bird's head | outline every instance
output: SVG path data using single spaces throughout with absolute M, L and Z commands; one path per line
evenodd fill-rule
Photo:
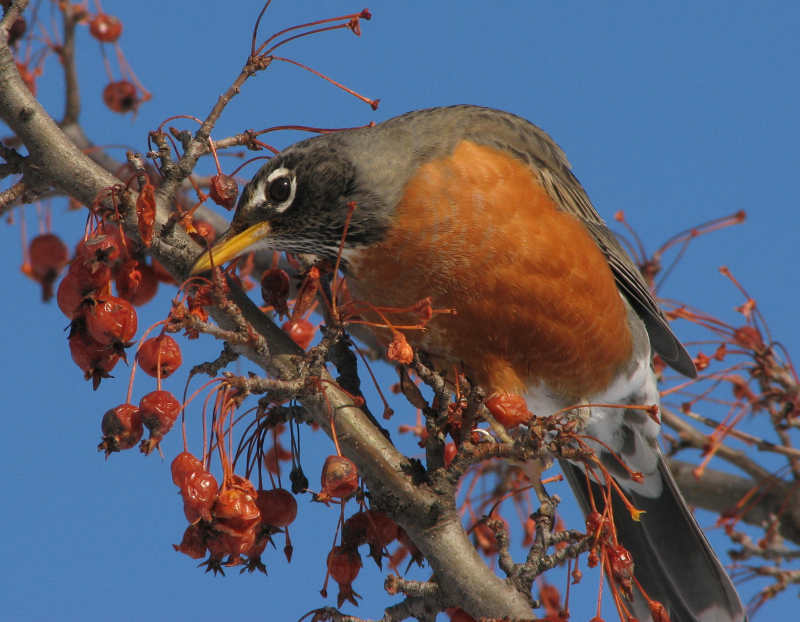
M 385 229 L 388 217 L 386 206 L 365 182 L 364 174 L 370 167 L 364 167 L 351 138 L 344 133 L 325 135 L 298 143 L 273 158 L 258 171 L 242 191 L 231 225 L 209 251 L 202 252 L 192 269 L 192 275 L 210 269 L 212 254 L 214 265 L 220 265 L 244 253 L 258 243 L 277 251 L 312 254 L 324 258 L 336 258 L 348 220 L 345 250 L 367 245 L 379 239 Z

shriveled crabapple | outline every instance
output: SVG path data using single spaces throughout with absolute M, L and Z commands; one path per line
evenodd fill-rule
M 80 314 L 82 305 L 87 296 L 95 290 L 81 285 L 77 276 L 71 272 L 68 272 L 59 285 L 57 292 L 57 303 L 62 313 L 70 319 L 74 319 Z
M 122 23 L 118 18 L 104 13 L 100 12 L 92 18 L 89 23 L 89 30 L 91 35 L 99 41 L 105 43 L 113 43 L 117 41 L 121 35 L 123 28 Z
M 137 362 L 143 371 L 152 377 L 168 378 L 182 364 L 182 357 L 180 348 L 176 341 L 169 335 L 161 335 L 144 340 L 136 355 Z
M 114 273 L 115 281 L 118 295 L 136 306 L 142 306 L 151 300 L 157 292 L 159 280 L 153 268 L 147 264 L 131 259 L 118 266 Z
M 181 543 L 173 546 L 175 550 L 189 556 L 191 559 L 201 559 L 205 557 L 207 547 L 205 542 L 206 536 L 204 527 L 198 523 L 196 523 L 188 526 L 183 535 Z
M 370 555 L 376 562 L 378 566 L 382 567 L 382 558 L 386 547 L 398 537 L 399 526 L 385 513 L 377 510 L 370 509 L 358 512 L 345 521 L 342 528 L 342 545 L 356 548 L 365 543 L 369 545 Z
M 136 111 L 141 101 L 139 94 L 134 84 L 126 80 L 111 82 L 104 88 L 102 95 L 103 100 L 107 107 L 114 112 L 122 114 L 129 112 Z
M 94 304 L 88 306 L 84 314 L 87 332 L 97 342 L 114 348 L 118 353 L 122 353 L 122 349 L 129 346 L 137 330 L 138 325 L 136 312 L 132 305 L 126 300 L 111 296 L 96 300 Z
M 143 426 L 140 409 L 129 402 L 108 410 L 104 415 L 101 424 L 103 438 L 97 449 L 105 452 L 106 457 L 115 452 L 131 448 L 137 445 L 143 434 Z
M 216 230 L 212 224 L 206 221 L 201 220 L 197 220 L 192 223 L 198 235 L 205 240 L 208 245 L 212 244 L 216 238 Z
M 256 504 L 260 512 L 262 523 L 273 527 L 280 528 L 286 527 L 295 521 L 298 509 L 297 503 L 293 495 L 287 490 L 280 488 L 268 490 L 257 490 Z
M 206 540 L 210 556 L 205 565 L 216 573 L 222 571 L 222 558 L 229 556 L 224 566 L 234 566 L 242 563 L 241 555 L 246 555 L 248 551 L 252 550 L 256 543 L 258 538 L 255 527 L 241 531 L 229 533 L 215 530 L 211 531 Z
M 310 346 L 316 332 L 316 327 L 308 320 L 300 317 L 299 319 L 287 321 L 282 325 L 282 329 L 287 333 L 296 344 L 305 350 Z
M 72 261 L 65 279 L 69 278 L 75 282 L 75 287 L 85 291 L 100 290 L 105 288 L 111 279 L 112 275 L 112 271 L 110 265 L 103 262 L 95 262 L 92 258 L 84 259 L 76 255 Z
M 45 233 L 35 237 L 30 241 L 28 249 L 29 257 L 31 264 L 31 268 L 34 274 L 39 277 L 43 277 L 54 270 L 57 274 L 68 262 L 69 258 L 69 251 L 59 236 L 52 233 Z
M 358 488 L 358 471 L 356 465 L 346 457 L 337 455 L 330 455 L 326 460 L 323 467 L 321 479 L 322 490 L 318 498 L 323 501 L 332 498 L 346 498 L 353 494 Z
M 628 600 L 632 600 L 633 596 L 633 585 L 634 561 L 629 551 L 621 545 L 612 545 L 608 547 L 607 556 L 610 572 L 615 582 Z
M 365 511 L 368 525 L 367 534 L 367 539 L 368 543 L 372 543 L 382 548 L 386 547 L 398 537 L 398 526 L 386 513 L 376 510 L 371 509 Z
M 216 519 L 215 528 L 226 533 L 241 532 L 256 526 L 260 522 L 261 516 L 257 505 L 250 495 L 237 488 L 228 488 L 220 492 L 212 508 L 212 516 Z
M 211 178 L 210 182 L 209 193 L 213 201 L 217 204 L 229 210 L 235 206 L 238 193 L 238 185 L 233 177 L 222 173 L 218 173 Z
M 240 491 L 251 497 L 254 502 L 257 496 L 257 492 L 251 481 L 247 478 L 233 472 L 228 479 L 228 485 L 229 487 Z
M 188 475 L 194 472 L 205 470 L 203 463 L 191 453 L 184 451 L 177 455 L 173 460 L 171 464 L 171 471 L 172 479 L 176 486 L 182 488 Z
M 510 429 L 518 425 L 527 423 L 533 415 L 528 409 L 524 399 L 521 395 L 508 393 L 495 393 L 485 401 L 486 407 L 498 422 L 505 427 Z
M 144 396 L 141 400 L 139 406 L 142 413 L 143 424 L 147 427 L 150 433 L 150 438 L 141 442 L 140 450 L 146 455 L 152 452 L 171 428 L 180 412 L 181 404 L 170 392 L 162 390 L 156 390 Z
M 393 331 L 393 338 L 387 349 L 387 357 L 390 361 L 394 361 L 403 364 L 410 364 L 413 360 L 414 353 L 413 349 L 407 341 L 405 336 L 398 331 Z
M 340 608 L 346 600 L 357 606 L 356 597 L 361 597 L 352 590 L 352 583 L 358 575 L 362 565 L 361 557 L 356 549 L 342 546 L 335 546 L 328 555 L 327 560 L 327 566 L 331 576 L 339 585 L 338 605 Z
M 184 502 L 184 512 L 187 519 L 190 523 L 195 523 L 201 519 L 212 522 L 211 510 L 216 500 L 219 488 L 216 479 L 213 474 L 205 470 L 189 472 L 180 487 L 180 492 Z
M 108 226 L 81 241 L 76 247 L 70 270 L 80 277 L 82 284 L 98 287 L 110 281 L 111 268 L 117 264 L 121 255 L 121 238 L 112 226 Z M 105 233 L 106 229 L 113 233 Z
M 85 378 L 92 381 L 93 389 L 97 390 L 102 379 L 111 377 L 110 372 L 120 359 L 120 355 L 109 347 L 96 341 L 89 336 L 84 329 L 73 325 L 69 339 L 70 352 L 73 360 L 84 373 Z
M 56 234 L 46 233 L 33 238 L 30 242 L 28 248 L 29 264 L 23 267 L 23 271 L 42 285 L 42 298 L 45 302 L 51 299 L 53 295 L 53 284 L 58 275 L 69 260 L 69 251 L 66 246 Z
M 264 301 L 267 305 L 272 306 L 279 315 L 284 316 L 288 316 L 288 307 L 287 302 L 290 291 L 290 282 L 289 277 L 286 271 L 279 268 L 272 268 L 264 271 L 261 280 L 261 290 Z

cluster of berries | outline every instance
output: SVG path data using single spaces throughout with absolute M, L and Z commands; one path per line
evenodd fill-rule
M 137 315 L 134 307 L 147 303 L 155 296 L 159 281 L 173 282 L 172 277 L 157 264 L 147 265 L 145 260 L 132 252 L 132 243 L 113 224 L 102 223 L 79 243 L 70 262 L 68 271 L 58 287 L 57 300 L 59 308 L 71 320 L 69 342 L 72 358 L 97 389 L 102 379 L 107 377 L 121 358 L 126 360 L 125 349 L 130 346 L 138 328 Z M 111 294 L 111 280 L 115 281 L 117 296 Z
M 243 570 L 267 572 L 260 558 L 272 534 L 282 531 L 294 521 L 297 514 L 297 504 L 292 494 L 284 489 L 257 490 L 248 479 L 233 473 L 227 474 L 221 487 L 203 462 L 185 450 L 174 459 L 171 466 L 173 482 L 178 486 L 184 505 L 184 514 L 190 524 L 185 531 L 181 543 L 173 548 L 195 559 L 203 559 L 208 552 L 209 557 L 204 563 L 208 570 L 221 573 L 223 566 L 245 565 Z

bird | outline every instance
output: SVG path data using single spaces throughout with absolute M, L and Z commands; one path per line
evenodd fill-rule
M 696 377 L 694 362 L 672 331 L 639 269 L 593 206 L 560 147 L 541 128 L 509 112 L 472 105 L 458 105 L 413 111 L 372 126 L 326 133 L 293 144 L 268 161 L 244 187 L 228 231 L 195 261 L 193 274 L 236 258 L 259 243 L 277 251 L 310 255 L 333 263 L 338 257 L 352 297 L 378 307 L 402 308 L 429 296 L 434 307 L 455 309 L 455 313 L 435 317 L 423 331 L 408 331 L 409 344 L 445 366 L 458 366 L 470 380 L 491 393 L 521 395 L 532 413 L 548 414 L 576 404 L 642 405 L 660 403 L 652 354 L 685 376 Z M 613 494 L 615 528 L 619 541 L 634 557 L 634 575 L 650 597 L 662 603 L 673 622 L 732 622 L 747 619 L 731 580 L 692 515 L 666 465 L 658 443 L 660 421 L 641 409 L 591 405 L 584 410 L 583 434 L 596 440 L 591 446 L 633 505 L 644 512 L 636 522 Z M 603 502 L 599 483 L 588 478 L 580 465 L 562 460 L 562 467 L 585 513 Z M 643 595 L 636 589 L 630 607 L 638 620 L 653 619 Z

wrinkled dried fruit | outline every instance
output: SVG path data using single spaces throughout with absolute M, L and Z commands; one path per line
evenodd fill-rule
M 261 281 L 261 290 L 264 301 L 267 305 L 273 306 L 275 310 L 279 315 L 288 316 L 288 307 L 287 302 L 290 291 L 290 284 L 289 277 L 285 270 L 277 268 L 273 268 L 265 271 L 262 276 Z
M 367 542 L 372 549 L 379 553 L 398 537 L 398 525 L 384 512 L 370 509 L 356 513 L 346 520 L 343 526 L 343 544 L 356 547 Z
M 269 490 L 261 490 L 257 491 L 256 503 L 261 515 L 262 522 L 268 525 L 280 528 L 288 526 L 295 520 L 298 508 L 297 503 L 293 495 L 288 491 L 281 488 Z
M 327 564 L 330 574 L 339 585 L 339 592 L 337 600 L 339 608 L 347 600 L 357 606 L 356 599 L 359 595 L 352 590 L 352 583 L 357 576 L 362 566 L 361 558 L 357 550 L 339 546 L 335 546 L 328 555 L 327 560 Z
M 136 311 L 130 303 L 123 299 L 110 296 L 97 301 L 86 310 L 85 314 L 87 333 L 97 342 L 108 346 L 117 345 L 127 347 L 135 335 L 138 325 Z
M 240 532 L 247 530 L 256 525 L 261 519 L 257 505 L 250 495 L 237 488 L 229 488 L 220 492 L 212 509 L 212 514 L 216 521 L 216 528 L 227 533 Z
M 197 220 L 193 224 L 197 233 L 205 240 L 208 245 L 212 244 L 216 238 L 216 231 L 213 225 L 207 221 Z
M 106 284 L 111 279 L 111 269 L 119 260 L 121 254 L 119 232 L 110 234 L 99 232 L 81 241 L 76 248 L 74 258 L 70 266 L 70 273 L 74 273 L 79 279 L 81 284 L 88 287 L 98 288 Z M 107 226 L 108 230 L 115 231 L 112 226 Z
M 201 519 L 210 522 L 212 519 L 210 511 L 216 500 L 218 491 L 218 485 L 216 479 L 210 472 L 204 470 L 190 472 L 185 479 L 180 489 L 184 504 L 184 512 L 189 523 L 194 523 Z
M 608 547 L 607 557 L 611 574 L 614 580 L 624 595 L 629 601 L 633 599 L 633 584 L 634 562 L 628 550 L 620 545 L 613 545 Z
M 198 471 L 205 471 L 203 463 L 191 453 L 184 451 L 177 455 L 173 460 L 171 464 L 171 471 L 172 479 L 176 486 L 182 489 L 189 474 Z
M 506 393 L 495 393 L 484 402 L 490 412 L 499 423 L 505 427 L 510 429 L 518 425 L 527 423 L 533 415 L 528 409 L 525 401 L 522 395 Z
M 357 550 L 340 546 L 335 546 L 328 555 L 327 560 L 327 565 L 332 578 L 340 584 L 350 584 L 357 576 L 362 566 L 362 562 L 359 554 Z
M 80 314 L 82 303 L 88 294 L 94 291 L 81 285 L 77 276 L 70 271 L 65 276 L 59 285 L 57 292 L 57 303 L 62 313 L 70 319 L 74 319 Z
M 326 460 L 323 467 L 321 481 L 322 491 L 320 497 L 340 498 L 344 498 L 348 497 L 356 491 L 358 487 L 358 471 L 356 465 L 350 460 L 344 456 L 330 455 Z
M 99 13 L 89 22 L 89 28 L 90 34 L 98 40 L 105 43 L 112 43 L 118 40 L 121 35 L 123 27 L 121 21 L 116 17 L 103 13 Z
M 150 438 L 142 442 L 140 449 L 147 456 L 158 444 L 164 436 L 168 433 L 180 412 L 181 405 L 169 391 L 158 390 L 147 394 L 141 399 L 139 407 L 142 413 L 142 421 L 150 432 Z
M 238 194 L 238 185 L 233 177 L 222 173 L 218 173 L 211 178 L 210 183 L 209 193 L 214 202 L 228 210 L 232 209 L 235 205 Z
M 152 300 L 158 290 L 158 279 L 153 268 L 146 264 L 130 260 L 119 267 L 115 272 L 115 282 L 118 295 L 136 306 L 141 306 Z
M 30 276 L 42 285 L 42 297 L 43 301 L 51 300 L 53 293 L 53 284 L 58 275 L 69 260 L 69 251 L 66 246 L 56 234 L 46 233 L 33 238 L 30 243 L 28 249 Z
M 413 349 L 407 341 L 404 335 L 398 331 L 393 331 L 393 340 L 389 345 L 387 351 L 387 357 L 390 361 L 394 361 L 403 364 L 410 364 L 413 360 L 414 353 Z
M 125 403 L 109 410 L 104 414 L 101 425 L 103 438 L 97 449 L 105 451 L 106 457 L 114 452 L 132 448 L 140 441 L 143 434 L 143 425 L 139 408 L 133 404 Z
M 176 341 L 169 335 L 161 335 L 145 340 L 141 345 L 136 355 L 136 359 L 142 370 L 152 377 L 158 377 L 159 373 L 162 379 L 169 377 L 182 364 L 182 357 L 180 348 Z
M 200 524 L 192 524 L 185 531 L 181 543 L 173 546 L 176 551 L 183 553 L 194 559 L 202 559 L 205 555 L 207 548 L 205 543 L 204 530 Z
M 102 96 L 104 102 L 109 109 L 115 112 L 122 114 L 136 110 L 141 101 L 135 86 L 129 81 L 123 80 L 109 83 L 104 89 Z
M 84 373 L 87 380 L 92 380 L 93 389 L 97 390 L 102 379 L 111 377 L 109 373 L 120 359 L 120 355 L 106 345 L 98 343 L 83 330 L 73 330 L 69 338 L 70 352 L 73 360 Z
M 228 486 L 241 491 L 251 497 L 255 501 L 257 494 L 256 490 L 252 483 L 249 479 L 233 472 L 228 479 Z
M 282 328 L 298 346 L 305 350 L 309 347 L 314 337 L 317 328 L 308 320 L 301 318 L 300 319 L 288 321 L 283 324 Z

